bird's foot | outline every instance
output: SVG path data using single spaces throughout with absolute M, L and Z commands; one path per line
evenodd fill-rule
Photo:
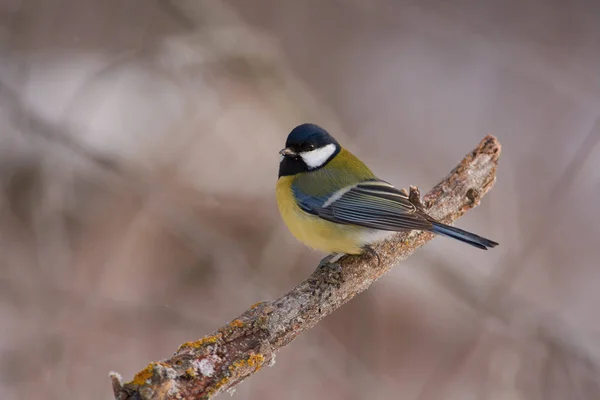
M 366 245 L 368 246 L 364 246 L 364 250 L 371 255 L 376 257 L 377 259 L 377 266 L 380 266 L 381 262 L 380 256 L 379 255 L 376 250 L 371 247 L 372 246 Z
M 417 209 L 421 211 L 425 210 L 425 207 L 421 200 L 420 192 L 417 186 L 410 186 L 410 191 L 408 196 L 410 201 Z
M 317 270 L 323 271 L 323 277 L 324 282 L 334 285 L 338 287 L 343 281 L 342 269 L 341 265 L 337 261 L 345 254 L 338 254 L 334 253 L 327 256 L 321 260 L 317 268 Z

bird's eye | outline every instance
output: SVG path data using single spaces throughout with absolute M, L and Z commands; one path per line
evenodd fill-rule
M 307 150 L 310 151 L 315 149 L 315 145 L 313 144 L 308 144 L 306 147 Z

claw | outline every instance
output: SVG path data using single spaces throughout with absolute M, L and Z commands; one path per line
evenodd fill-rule
M 374 250 L 370 245 L 369 247 L 368 245 L 364 247 L 365 251 L 374 256 L 377 258 L 377 266 L 380 266 L 381 262 L 380 257 L 376 250 Z
M 421 201 L 421 198 L 419 189 L 415 186 L 410 186 L 409 200 L 412 204 L 416 206 L 416 208 L 422 211 L 425 209 L 424 206 Z
M 343 282 L 342 269 L 341 265 L 337 261 L 345 254 L 335 254 L 335 253 L 327 256 L 321 260 L 317 268 L 318 271 L 320 269 L 327 273 L 324 277 L 324 281 L 330 284 L 338 286 Z

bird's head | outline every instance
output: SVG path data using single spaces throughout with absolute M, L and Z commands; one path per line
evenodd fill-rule
M 279 176 L 285 176 L 318 169 L 326 165 L 341 149 L 339 143 L 324 129 L 314 124 L 306 123 L 294 128 L 289 134 L 286 141 L 285 148 L 280 151 L 281 159 Z

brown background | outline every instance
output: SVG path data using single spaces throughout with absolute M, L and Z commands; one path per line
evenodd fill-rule
M 404 187 L 415 183 L 426 191 L 488 132 L 496 134 L 504 145 L 497 185 L 482 205 L 457 223 L 500 242 L 501 246 L 485 253 L 446 239 L 436 239 L 370 289 L 279 353 L 276 364 L 238 386 L 235 399 L 600 399 L 599 239 L 600 235 L 600 126 L 593 127 L 600 113 L 600 8 L 598 1 L 450 1 L 232 0 L 228 1 L 66 0 L 0 0 L 0 397 L 4 399 L 110 398 L 109 370 L 122 372 L 126 381 L 149 361 L 168 357 L 180 343 L 211 332 L 255 302 L 279 296 L 310 273 L 321 256 L 296 243 L 279 220 L 273 195 L 279 150 L 293 125 L 309 120 L 323 125 L 388 181 Z

